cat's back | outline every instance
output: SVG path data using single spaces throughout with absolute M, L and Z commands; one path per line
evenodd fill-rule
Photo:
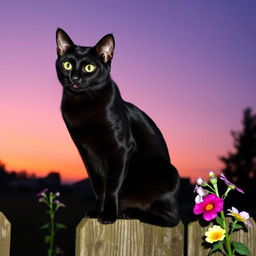
M 127 115 L 128 118 L 133 129 L 139 130 L 142 132 L 146 132 L 146 134 L 153 135 L 161 135 L 161 133 L 159 129 L 152 119 L 144 112 L 139 108 L 133 104 L 128 102 L 124 102 Z
M 146 152 L 151 151 L 155 151 L 151 153 L 161 154 L 163 156 L 167 159 L 169 159 L 169 155 L 167 146 L 161 132 L 157 126 L 151 118 L 144 112 L 136 106 L 129 102 L 125 102 L 126 113 L 130 123 L 132 133 L 135 138 L 137 144 L 140 149 Z

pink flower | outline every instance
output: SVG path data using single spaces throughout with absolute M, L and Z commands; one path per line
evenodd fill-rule
M 205 196 L 202 202 L 195 205 L 193 211 L 195 215 L 203 214 L 203 218 L 207 221 L 210 221 L 216 218 L 217 217 L 217 213 L 222 211 L 223 209 L 224 200 L 218 197 L 214 194 L 210 194 L 206 196 Z
M 224 174 L 221 174 L 220 177 L 220 179 L 224 181 L 226 185 L 232 189 L 235 189 L 239 192 L 244 194 L 244 191 L 236 186 L 236 185 L 232 183 L 226 178 Z

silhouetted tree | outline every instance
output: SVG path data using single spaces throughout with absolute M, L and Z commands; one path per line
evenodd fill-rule
M 0 190 L 4 189 L 5 186 L 8 178 L 8 175 L 5 168 L 5 164 L 4 163 L 0 161 Z
M 242 124 L 243 124 L 243 128 L 241 132 L 233 131 L 231 132 L 234 142 L 235 152 L 233 153 L 229 152 L 227 157 L 220 157 L 220 160 L 224 162 L 225 166 L 223 172 L 229 180 L 244 189 L 248 192 L 253 192 L 255 190 L 256 180 L 256 115 L 252 113 L 252 109 L 248 108 L 244 110 Z

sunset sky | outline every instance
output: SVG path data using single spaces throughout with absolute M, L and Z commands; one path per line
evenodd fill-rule
M 217 158 L 234 149 L 230 130 L 241 130 L 242 111 L 249 106 L 256 110 L 256 0 L 194 0 L 186 1 L 170 0 L 152 1 L 148 0 L 138 1 L 68 1 L 64 0 L 24 1 L 2 1 L 0 8 L 0 75 L 0 160 L 5 163 L 8 170 L 26 170 L 39 176 L 44 176 L 50 171 L 59 171 L 65 182 L 79 181 L 87 176 L 79 155 L 67 131 L 61 116 L 60 107 L 62 89 L 56 77 L 55 66 L 56 53 L 55 34 L 57 27 L 63 28 L 78 45 L 92 46 L 107 33 L 113 33 L 116 41 L 116 48 L 112 65 L 112 77 L 118 85 L 125 100 L 133 103 L 145 111 L 154 120 L 161 130 L 167 142 L 173 164 L 177 167 L 182 177 L 206 176 L 209 170 L 221 170 L 222 164 Z

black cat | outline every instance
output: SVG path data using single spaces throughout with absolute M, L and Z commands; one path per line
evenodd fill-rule
M 94 192 L 97 200 L 95 212 L 96 216 L 101 223 L 112 223 L 118 218 L 135 218 L 147 223 L 163 226 L 172 226 L 177 224 L 179 220 L 178 208 L 176 199 L 179 186 L 179 175 L 174 166 L 170 164 L 170 160 L 166 144 L 161 133 L 153 121 L 137 107 L 123 100 L 117 86 L 110 76 L 110 68 L 115 46 L 113 35 L 109 34 L 104 37 L 93 47 L 76 46 L 70 38 L 62 29 L 58 29 L 56 35 L 58 57 L 56 61 L 56 66 L 58 78 L 63 87 L 63 94 L 61 106 L 62 115 L 71 136 L 81 156 L 89 175 Z

